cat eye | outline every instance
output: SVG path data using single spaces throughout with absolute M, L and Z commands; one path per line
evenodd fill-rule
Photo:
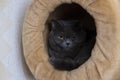
M 77 37 L 73 36 L 74 39 Z
M 76 35 L 74 34 L 73 33 L 72 38 L 76 38 Z
M 64 38 L 63 35 L 58 36 L 59 39 L 63 39 Z

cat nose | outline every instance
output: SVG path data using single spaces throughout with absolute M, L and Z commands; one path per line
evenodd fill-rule
M 67 40 L 69 41 L 66 41 L 66 45 L 69 46 L 71 45 L 71 41 Z
M 69 42 L 65 44 L 69 46 L 71 44 Z

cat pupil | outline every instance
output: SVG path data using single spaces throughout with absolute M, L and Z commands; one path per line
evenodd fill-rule
M 61 35 L 59 36 L 58 37 L 58 38 L 63 39 L 63 36 Z
M 74 38 L 76 38 L 74 34 L 73 37 Z

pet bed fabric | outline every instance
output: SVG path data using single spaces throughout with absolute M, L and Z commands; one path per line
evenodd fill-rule
M 23 37 L 23 47 L 25 59 L 28 66 L 33 75 L 35 76 L 36 80 L 120 80 L 120 32 L 120 13 L 119 0 L 50 0 L 34 0 L 27 12 L 26 15 L 24 23 L 23 32 L 22 39 Z M 47 35 L 48 29 L 46 25 L 45 25 L 51 12 L 54 11 L 55 8 L 59 6 L 64 3 L 76 3 L 80 5 L 92 15 L 95 20 L 97 32 L 96 43 L 94 48 L 92 51 L 92 56 L 83 65 L 76 69 L 71 71 L 61 71 L 54 69 L 48 60 L 47 49 L 46 43 L 47 41 Z

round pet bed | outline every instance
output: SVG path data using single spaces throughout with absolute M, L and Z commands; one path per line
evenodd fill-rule
M 33 75 L 35 76 L 36 80 L 120 80 L 120 32 L 120 13 L 119 0 L 50 0 L 34 0 L 27 12 L 24 23 L 23 32 L 22 39 L 23 37 L 23 47 L 25 59 L 28 66 Z M 92 15 L 95 20 L 97 32 L 96 42 L 93 51 L 92 49 L 92 54 L 88 61 L 86 61 L 83 65 L 78 68 L 71 71 L 61 71 L 54 69 L 52 65 L 50 64 L 48 60 L 47 47 L 47 42 L 48 26 L 47 28 L 46 23 L 50 18 L 50 13 L 54 11 L 56 7 L 61 6 L 59 5 L 65 4 L 63 3 L 70 4 L 75 3 L 81 6 L 91 15 Z M 51 16 L 55 18 L 57 17 L 53 16 Z

